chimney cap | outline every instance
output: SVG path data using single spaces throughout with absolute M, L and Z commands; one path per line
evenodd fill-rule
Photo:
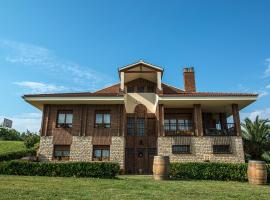
M 186 72 L 194 72 L 194 67 L 185 67 L 183 71 Z

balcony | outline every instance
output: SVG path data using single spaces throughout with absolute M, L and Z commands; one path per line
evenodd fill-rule
M 185 123 L 169 124 L 165 123 L 164 126 L 165 137 L 166 136 L 193 136 L 194 134 L 194 128 L 193 123 Z
M 214 127 L 210 127 L 206 125 L 205 124 L 204 131 L 204 136 L 236 136 L 236 134 L 235 123 L 225 123 L 227 124 L 223 124 L 223 126 L 220 124 L 215 124 L 215 126 Z

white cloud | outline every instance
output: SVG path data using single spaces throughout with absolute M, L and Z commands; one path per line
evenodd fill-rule
M 270 76 L 270 58 L 266 58 L 268 59 L 265 59 L 265 63 L 267 67 L 265 71 L 264 72 L 264 76 L 266 77 Z
M 259 116 L 261 118 L 265 118 L 263 119 L 267 118 L 270 119 L 270 106 L 269 108 L 263 109 L 254 110 L 254 111 L 247 113 L 241 113 L 241 120 L 245 119 L 247 117 L 251 119 L 252 120 L 253 120 L 257 117 L 255 116 Z
M 260 98 L 268 95 L 269 93 L 266 91 L 261 91 L 257 93 L 259 94 L 258 97 Z
M 270 85 L 267 85 L 266 88 L 269 89 L 270 89 Z
M 62 91 L 66 89 L 66 87 L 62 86 L 58 86 L 56 85 L 43 83 L 39 82 L 23 81 L 21 82 L 14 82 L 14 84 L 24 87 L 28 91 L 31 93 L 43 93 L 58 92 Z
M 13 116 L 0 116 L 0 123 L 2 123 L 3 119 L 3 118 L 7 118 L 13 121 L 13 123 L 12 128 L 13 128 L 21 132 L 28 130 L 34 132 L 39 132 L 39 131 L 41 127 L 41 120 L 42 116 L 41 113 L 25 113 L 21 114 Z
M 0 40 L 0 48 L 6 51 L 2 56 L 4 56 L 4 60 L 9 63 L 35 67 L 35 68 L 39 67 L 39 68 L 52 71 L 55 74 L 59 74 L 62 78 L 66 78 L 68 82 L 72 81 L 72 82 L 90 90 L 94 90 L 98 88 L 106 82 L 106 81 L 111 82 L 111 78 L 99 73 L 96 71 L 97 67 L 90 69 L 86 67 L 80 65 L 76 63 L 64 60 L 56 56 L 53 52 L 46 48 L 34 45 L 14 41 L 6 40 Z

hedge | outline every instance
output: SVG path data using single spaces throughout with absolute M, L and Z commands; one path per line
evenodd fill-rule
M 25 156 L 34 155 L 36 155 L 36 150 L 33 148 L 30 149 L 22 150 L 21 151 L 11 152 L 0 154 L 0 162 L 3 161 L 7 161 L 12 160 L 19 159 Z
M 186 179 L 209 180 L 232 181 L 247 181 L 247 172 L 248 164 L 244 163 L 242 164 L 220 163 L 171 163 L 170 166 L 170 174 L 169 174 L 171 179 L 180 180 Z M 268 177 L 268 183 L 270 180 L 270 165 L 267 165 Z
M 43 176 L 74 177 L 85 177 L 106 178 L 115 178 L 118 173 L 120 168 L 118 163 L 106 162 L 48 162 L 34 162 L 12 161 L 4 162 L 0 163 L 0 174 L 11 175 L 37 176 Z

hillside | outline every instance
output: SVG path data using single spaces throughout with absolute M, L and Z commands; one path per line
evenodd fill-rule
M 6 153 L 8 152 L 12 152 L 19 151 L 25 149 L 26 149 L 24 145 L 23 141 L 0 141 L 0 154 Z

